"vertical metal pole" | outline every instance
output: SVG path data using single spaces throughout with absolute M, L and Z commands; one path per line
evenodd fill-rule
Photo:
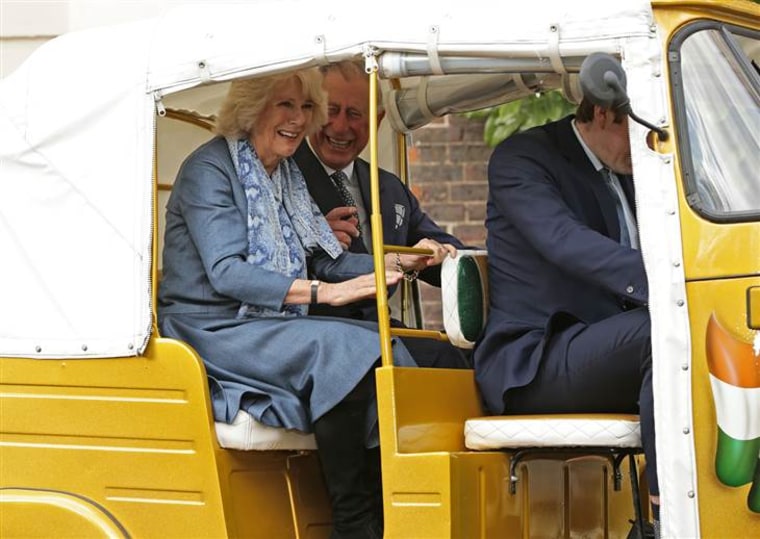
M 406 136 L 402 133 L 397 133 L 395 139 L 397 162 L 397 166 L 399 177 L 404 185 L 408 186 L 408 171 L 406 155 Z M 416 281 L 412 282 L 403 280 L 400 285 L 398 292 L 400 296 L 401 318 L 402 323 L 407 326 L 411 326 L 409 319 L 408 313 L 410 301 L 414 301 L 414 290 L 412 285 L 416 285 Z M 416 307 L 413 314 L 415 321 L 415 327 L 420 327 L 416 325 L 419 319 Z M 394 79 L 393 84 L 394 88 L 400 86 L 397 79 Z M 414 303 L 414 307 L 418 306 Z
M 151 199 L 152 203 L 152 238 L 151 242 L 152 258 L 150 274 L 151 288 L 151 314 L 153 330 L 153 335 L 158 336 L 157 313 L 158 271 L 158 261 L 162 255 L 158 250 L 159 219 L 158 210 L 158 194 L 159 190 L 158 186 L 159 182 L 158 171 L 158 158 L 157 127 L 158 117 L 153 119 L 156 124 L 153 131 L 153 152 L 152 183 L 151 187 L 152 193 Z
M 641 539 L 645 539 L 645 535 L 644 526 L 645 526 L 641 504 L 641 499 L 639 489 L 638 474 L 636 462 L 636 456 L 633 452 L 628 454 L 630 480 L 632 492 L 632 499 L 634 507 L 634 514 L 636 525 L 638 529 L 638 537 Z
M 369 50 L 365 55 L 365 68 L 369 75 L 370 90 L 369 95 L 369 114 L 370 126 L 369 130 L 370 160 L 371 212 L 372 241 L 377 295 L 378 321 L 382 366 L 391 366 L 393 362 L 391 343 L 390 320 L 387 287 L 385 276 L 385 256 L 382 220 L 379 191 L 378 154 L 378 109 L 377 104 L 378 86 L 377 63 L 374 55 Z

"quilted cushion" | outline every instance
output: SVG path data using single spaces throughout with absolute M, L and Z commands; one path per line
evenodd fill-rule
M 313 435 L 294 430 L 267 426 L 255 420 L 250 414 L 241 410 L 236 415 L 231 425 L 221 422 L 216 422 L 215 427 L 218 440 L 221 447 L 229 449 L 246 450 L 316 450 L 316 443 Z
M 499 416 L 468 419 L 465 424 L 465 444 L 467 448 L 477 450 L 487 450 L 530 447 L 642 447 L 638 415 L 612 414 L 586 414 L 582 415 L 562 414 L 537 416 L 533 415 Z
M 441 270 L 441 291 L 444 328 L 450 341 L 457 346 L 468 349 L 472 348 L 484 327 L 487 315 L 488 302 L 487 252 L 483 250 L 459 250 L 456 258 L 445 258 Z

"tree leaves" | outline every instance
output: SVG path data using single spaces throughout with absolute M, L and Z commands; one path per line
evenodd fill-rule
M 522 99 L 494 107 L 465 114 L 468 118 L 486 119 L 484 126 L 484 140 L 489 146 L 493 147 L 513 133 L 559 119 L 575 111 L 575 105 L 567 101 L 559 91 L 552 91 L 546 93 L 529 96 Z

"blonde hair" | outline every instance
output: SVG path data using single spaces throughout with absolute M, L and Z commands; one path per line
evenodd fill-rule
M 233 81 L 218 113 L 215 128 L 216 133 L 226 137 L 241 138 L 249 135 L 263 110 L 273 97 L 275 88 L 282 82 L 294 77 L 299 80 L 306 96 L 314 105 L 311 121 L 306 127 L 306 135 L 316 132 L 321 126 L 327 122 L 327 97 L 322 87 L 322 75 L 317 68 L 311 68 L 298 71 L 249 79 Z

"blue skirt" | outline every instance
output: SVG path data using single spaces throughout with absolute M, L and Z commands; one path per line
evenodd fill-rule
M 377 363 L 380 357 L 380 347 L 377 323 L 340 318 L 315 316 L 275 318 L 221 319 L 202 315 L 171 313 L 159 317 L 162 336 L 179 339 L 191 345 L 203 359 L 208 373 L 214 416 L 216 420 L 231 423 L 239 409 L 245 410 L 259 421 L 270 426 L 296 429 L 305 432 L 311 432 L 313 423 L 347 396 L 350 392 Z M 415 362 L 400 340 L 393 339 L 394 364 L 401 366 L 416 366 Z M 368 443 L 376 446 L 377 416 L 374 405 L 368 418 Z

